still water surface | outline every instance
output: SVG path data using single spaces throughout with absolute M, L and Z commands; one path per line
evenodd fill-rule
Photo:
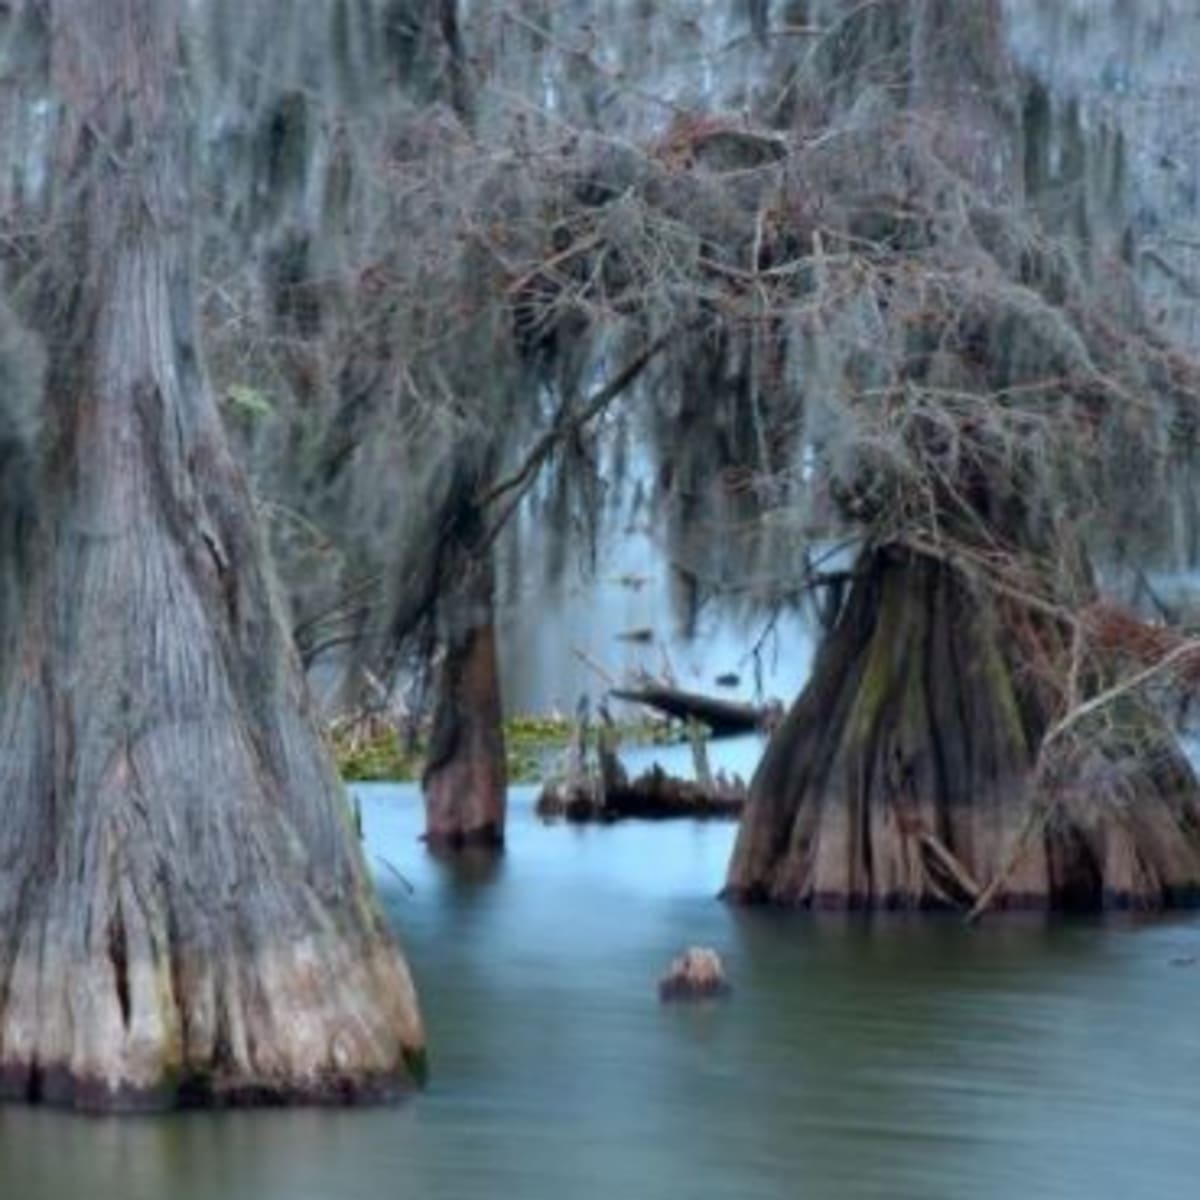
M 419 800 L 412 787 L 362 789 L 368 847 L 412 883 L 411 893 L 381 864 L 380 887 L 402 934 L 420 986 L 432 1043 L 433 1078 L 426 1094 L 395 1109 L 181 1115 L 159 1119 L 94 1120 L 0 1108 L 0 1198 L 23 1200 L 603 1200 L 826 1200 L 1019 1200 L 1193 1200 L 1200 1195 L 1200 967 L 1171 962 L 1200 952 L 1200 920 L 1115 924 L 999 919 L 968 933 L 952 920 L 819 920 L 734 911 L 714 901 L 734 835 L 732 825 L 685 823 L 583 829 L 539 824 L 528 788 L 514 794 L 509 852 L 493 867 L 452 867 L 427 856 L 419 843 Z M 653 983 L 668 958 L 689 942 L 711 943 L 725 956 L 736 990 L 730 1001 L 694 1008 L 659 1007 Z

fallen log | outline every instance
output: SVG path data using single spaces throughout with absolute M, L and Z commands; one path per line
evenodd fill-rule
M 715 737 L 737 735 L 769 728 L 778 713 L 775 705 L 760 706 L 687 691 L 662 684 L 647 683 L 638 688 L 614 688 L 610 694 L 615 698 L 639 704 L 683 721 L 697 721 L 705 725 Z
M 741 813 L 747 789 L 741 779 L 718 772 L 710 786 L 669 775 L 655 764 L 633 780 L 625 779 L 623 770 L 615 778 L 611 771 L 589 775 L 585 778 L 563 778 L 547 782 L 538 799 L 536 813 L 543 818 L 561 818 L 568 821 L 605 823 L 623 819 L 735 818 Z

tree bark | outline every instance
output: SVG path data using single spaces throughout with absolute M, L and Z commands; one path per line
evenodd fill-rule
M 504 838 L 507 772 L 493 606 L 494 574 L 491 549 L 475 551 L 459 549 L 447 579 L 449 589 L 441 601 L 442 640 L 444 652 L 426 770 L 423 779 L 426 810 L 426 839 L 432 845 L 452 849 L 467 846 L 502 846 Z
M 246 484 L 229 453 L 195 340 L 186 104 L 181 94 L 180 3 L 169 0 L 55 0 L 51 7 L 53 85 L 62 105 L 57 269 L 39 316 L 50 353 L 42 517 L 24 590 L 16 650 L 0 693 L 0 1095 L 98 1110 L 197 1103 L 351 1100 L 391 1095 L 423 1070 L 423 1031 L 410 976 L 374 901 L 343 793 L 320 737 L 296 656 L 282 629 Z
M 810 683 L 774 734 L 754 778 L 728 874 L 726 894 L 730 899 L 817 908 L 970 908 L 989 881 L 999 881 L 988 902 L 999 908 L 1159 907 L 1190 901 L 1200 895 L 1200 792 L 1191 768 L 1156 713 L 1131 698 L 1113 727 L 1067 773 L 1035 786 L 1036 761 L 1050 718 L 996 604 L 971 589 L 954 568 L 904 550 L 867 551 L 842 618 L 820 651 Z

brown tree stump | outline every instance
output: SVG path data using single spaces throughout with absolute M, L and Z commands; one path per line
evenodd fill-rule
M 479 556 L 461 555 L 457 581 L 444 603 L 443 628 L 444 651 L 426 769 L 423 778 L 426 814 L 426 840 L 442 850 L 470 846 L 502 846 L 504 840 L 507 770 L 493 610 L 493 570 L 489 551 Z

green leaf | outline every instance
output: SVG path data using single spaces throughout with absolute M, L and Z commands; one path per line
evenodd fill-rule
M 274 415 L 275 410 L 265 393 L 255 387 L 235 384 L 230 386 L 226 391 L 225 402 L 244 416 L 257 420 L 266 418 Z

